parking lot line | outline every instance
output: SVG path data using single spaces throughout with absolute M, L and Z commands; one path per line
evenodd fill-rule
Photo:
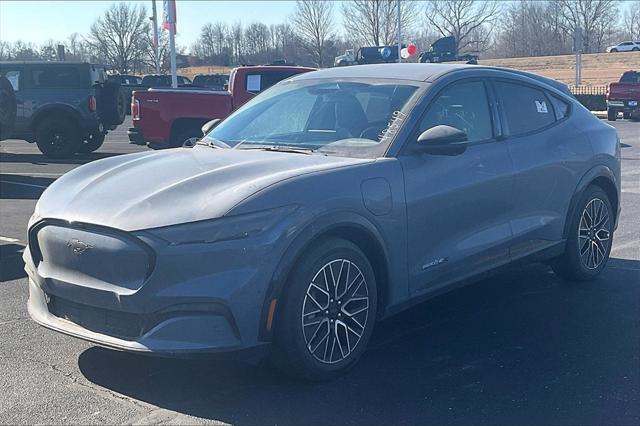
M 21 186 L 32 187 L 41 189 L 45 189 L 48 187 L 44 185 L 31 184 L 27 183 L 16 182 L 8 180 L 0 180 L 0 183 L 4 183 L 16 185 Z

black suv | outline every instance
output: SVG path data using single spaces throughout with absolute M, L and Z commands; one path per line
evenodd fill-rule
M 108 131 L 114 129 L 124 121 L 126 109 L 126 97 L 117 81 L 108 81 L 104 67 L 87 63 L 69 62 L 0 62 L 0 74 L 9 80 L 14 89 L 17 106 L 15 122 L 11 137 L 37 143 L 38 147 L 43 154 L 56 158 L 67 157 L 77 152 L 84 153 L 93 152 L 101 146 Z

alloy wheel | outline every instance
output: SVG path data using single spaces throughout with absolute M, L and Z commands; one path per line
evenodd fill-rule
M 370 301 L 365 277 L 356 264 L 346 259 L 335 259 L 325 264 L 315 275 L 307 289 L 302 308 L 301 319 L 304 338 L 306 347 L 316 360 L 325 364 L 334 364 L 347 358 L 355 349 L 364 333 L 369 313 Z
M 579 225 L 578 244 L 580 252 L 580 258 L 583 266 L 590 270 L 597 269 L 606 258 L 611 241 L 611 223 L 609 210 L 605 202 L 598 198 L 593 198 L 586 206 L 583 211 Z

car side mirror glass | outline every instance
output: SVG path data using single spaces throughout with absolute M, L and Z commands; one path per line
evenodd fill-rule
M 214 128 L 218 125 L 221 120 L 222 119 L 214 119 L 205 123 L 201 128 L 201 129 L 203 136 L 210 132 Z
M 428 154 L 437 155 L 445 155 L 452 156 L 461 154 L 466 150 L 468 143 L 467 134 L 463 131 L 454 127 L 446 125 L 437 125 L 426 130 L 418 137 L 417 142 L 420 151 Z

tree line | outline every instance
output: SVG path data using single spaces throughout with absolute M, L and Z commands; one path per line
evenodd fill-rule
M 640 39 L 640 1 L 622 2 L 615 0 L 526 0 L 509 2 L 472 0 L 402 0 L 400 4 L 402 42 L 415 42 L 421 50 L 427 50 L 432 42 L 439 37 L 453 35 L 458 40 L 460 51 L 478 53 L 485 58 L 557 55 L 572 53 L 574 46 L 574 34 L 577 27 L 583 30 L 583 49 L 585 53 L 602 52 L 609 45 L 619 41 Z M 334 56 L 344 53 L 344 49 L 397 43 L 397 24 L 398 2 L 394 0 L 354 0 L 340 3 L 324 0 L 298 0 L 292 14 L 280 24 L 211 22 L 202 26 L 198 39 L 190 46 L 179 46 L 179 53 L 188 53 L 192 65 L 209 65 L 232 66 L 243 64 L 262 64 L 284 59 L 301 65 L 332 66 Z M 39 46 L 19 41 L 9 43 L 0 41 L 0 60 L 56 60 L 56 45 L 63 44 L 66 50 L 66 59 L 105 63 L 122 73 L 145 72 L 156 68 L 152 28 L 147 7 L 124 2 L 111 5 L 91 26 L 88 34 L 73 34 L 63 41 L 49 40 Z M 166 31 L 159 31 L 160 68 L 167 71 L 169 64 Z

